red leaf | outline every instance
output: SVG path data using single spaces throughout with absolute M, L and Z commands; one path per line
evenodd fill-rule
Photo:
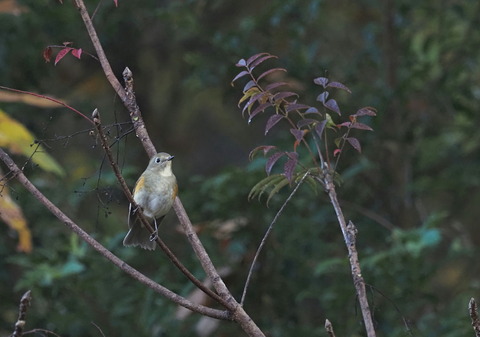
M 294 171 L 296 167 L 298 160 L 298 153 L 294 152 L 290 152 L 287 154 L 289 159 L 287 161 L 284 166 L 284 174 L 288 181 L 291 183 L 293 176 Z
M 341 153 L 341 149 L 335 149 L 333 153 L 334 157 L 335 157 L 339 154 Z
M 323 92 L 317 96 L 316 100 L 322 103 L 325 103 L 329 95 L 329 92 L 325 91 Z
M 336 127 L 341 128 L 341 127 L 345 127 L 349 128 L 350 127 L 352 123 L 350 122 L 342 122 L 344 123 L 337 124 Z
M 336 100 L 332 99 L 330 99 L 323 104 L 326 108 L 327 108 L 335 112 L 340 115 L 341 115 L 341 113 L 337 103 Z
M 267 174 L 268 175 L 269 175 L 274 165 L 281 157 L 285 155 L 285 152 L 277 152 L 270 156 L 266 163 L 265 170 Z
M 325 127 L 327 123 L 327 119 L 323 120 L 315 126 L 315 130 L 318 136 L 321 138 L 324 131 Z
M 244 59 L 240 59 L 235 65 L 238 67 L 245 67 L 246 65 L 246 61 Z
M 233 83 L 238 79 L 248 74 L 249 74 L 249 72 L 245 70 L 239 73 L 232 79 L 231 84 L 233 87 Z
M 326 88 L 328 83 L 328 79 L 324 77 L 317 77 L 319 78 L 315 78 L 314 81 L 315 84 L 320 85 L 324 88 Z
M 269 132 L 272 127 L 277 124 L 280 120 L 284 118 L 284 116 L 279 114 L 275 114 L 271 116 L 267 121 L 265 129 L 265 135 Z
M 351 90 L 346 86 L 341 83 L 337 82 L 329 82 L 327 85 L 327 87 L 332 87 L 341 89 L 347 91 L 347 92 L 351 93 Z
M 116 8 L 117 6 L 118 8 L 118 0 L 113 0 Z
M 266 103 L 261 104 L 252 112 L 251 113 L 247 122 L 249 124 L 250 124 L 254 117 L 265 110 L 267 108 L 271 106 L 272 106 L 270 102 L 266 102 Z
M 376 109 L 372 107 L 364 107 L 360 109 L 353 115 L 356 116 L 376 116 Z
M 262 145 L 264 146 L 259 146 L 252 150 L 249 155 L 249 160 L 252 160 L 254 155 L 259 151 L 262 150 L 264 155 L 264 156 L 271 150 L 276 148 L 276 146 L 266 145 Z
M 50 47 L 46 47 L 43 52 L 43 57 L 45 61 L 46 62 L 50 62 L 52 54 L 52 48 Z
M 254 61 L 260 57 L 265 55 L 269 55 L 269 53 L 263 52 L 261 53 L 259 53 L 254 55 L 249 58 L 248 59 L 245 64 L 245 65 L 249 65 Z
M 79 59 L 81 58 L 82 50 L 83 49 L 79 48 L 77 49 L 72 49 L 72 50 L 71 54 L 75 57 Z
M 268 56 L 264 56 L 257 59 L 250 64 L 249 65 L 249 69 L 252 70 L 257 66 L 263 62 L 269 59 L 273 58 L 277 58 L 276 56 L 272 55 L 266 55 Z
M 374 130 L 369 126 L 365 124 L 356 122 L 357 123 L 353 123 L 349 126 L 354 129 L 358 129 L 372 131 Z
M 264 77 L 267 76 L 272 73 L 278 71 L 282 71 L 287 72 L 287 70 L 283 68 L 272 68 L 274 69 L 270 69 L 261 74 L 257 79 L 257 81 L 258 81 Z
M 288 85 L 288 83 L 286 82 L 275 82 L 273 83 L 272 83 L 266 86 L 264 90 L 267 91 L 271 91 L 271 90 L 281 86 Z
M 63 48 L 65 49 L 60 50 L 60 51 L 57 55 L 55 59 L 54 65 L 55 65 L 64 57 L 74 48 L 68 47 Z
M 360 143 L 357 138 L 348 137 L 346 139 L 353 148 L 359 152 L 361 152 L 361 147 Z

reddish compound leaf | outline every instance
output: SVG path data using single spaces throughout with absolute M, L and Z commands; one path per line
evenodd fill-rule
M 246 65 L 246 61 L 244 59 L 240 59 L 235 65 L 235 66 L 240 67 L 245 67 Z
M 251 113 L 247 122 L 249 124 L 250 124 L 254 117 L 258 115 L 258 114 L 262 112 L 267 108 L 271 106 L 271 104 L 270 102 L 266 102 L 262 104 L 261 104 L 252 112 Z
M 290 85 L 286 82 L 275 82 L 270 84 L 265 87 L 265 91 L 270 91 L 281 86 L 288 85 Z
M 46 63 L 49 62 L 50 62 L 52 54 L 52 48 L 50 47 L 46 47 L 43 52 L 43 57 Z
M 268 176 L 270 173 L 272 169 L 275 164 L 281 157 L 285 155 L 285 152 L 277 152 L 270 156 L 266 163 L 265 170 Z
M 351 93 L 351 90 L 346 86 L 341 83 L 337 82 L 329 82 L 327 85 L 327 87 L 332 87 L 341 89 L 347 91 L 349 93 Z
M 324 88 L 326 89 L 328 83 L 328 79 L 324 77 L 317 77 L 319 78 L 315 78 L 314 81 L 315 84 L 320 85 Z
M 280 92 L 274 95 L 274 101 L 276 102 L 282 99 L 293 96 L 297 96 L 299 95 L 293 92 Z
M 257 152 L 262 151 L 264 156 L 271 150 L 276 148 L 276 146 L 267 145 L 263 145 L 255 148 L 250 152 L 249 157 L 250 160 L 253 160 L 253 158 L 256 154 Z
M 295 137 L 296 141 L 301 141 L 303 139 L 304 135 L 305 134 L 303 130 L 292 128 L 291 127 L 290 132 L 294 137 Z
M 284 166 L 284 174 L 287 179 L 290 183 L 292 182 L 293 174 L 295 170 L 296 166 L 298 162 L 298 153 L 294 152 L 290 152 L 287 154 L 289 159 L 287 161 Z
M 361 146 L 359 141 L 358 140 L 358 139 L 351 137 L 346 138 L 346 139 L 351 146 L 356 150 L 359 152 L 361 152 Z
M 82 49 L 80 48 L 76 49 L 72 49 L 71 54 L 75 57 L 79 59 L 81 58 L 82 53 Z
M 360 109 L 352 116 L 376 116 L 376 109 L 372 107 L 364 107 Z
M 325 91 L 323 92 L 317 96 L 316 100 L 322 103 L 325 103 L 326 102 L 329 95 L 329 92 Z
M 269 54 L 269 55 L 261 57 L 257 59 L 250 64 L 248 65 L 250 70 L 252 70 L 257 66 L 267 60 L 273 58 L 277 58 L 276 56 L 272 55 Z
M 305 110 L 310 108 L 310 106 L 303 104 L 296 103 L 292 103 L 287 105 L 285 111 L 288 112 L 295 110 Z
M 322 135 L 324 131 L 325 127 L 327 123 L 327 119 L 325 119 L 323 120 L 315 126 L 315 131 L 320 138 L 322 138 Z
M 283 68 L 272 68 L 274 69 L 270 69 L 262 73 L 257 79 L 257 81 L 259 81 L 266 76 L 274 72 L 280 71 L 287 72 L 287 70 Z
M 341 149 L 335 149 L 333 153 L 334 157 L 335 157 L 341 153 Z
M 330 99 L 323 104 L 323 105 L 330 110 L 331 110 L 335 112 L 340 115 L 341 115 L 341 113 L 338 105 L 335 99 Z
M 373 131 L 373 129 L 369 126 L 365 124 L 356 122 L 357 123 L 352 123 L 350 126 L 351 128 L 363 130 Z
M 257 85 L 256 84 L 253 80 L 251 80 L 248 82 L 247 83 L 243 89 L 243 91 L 244 93 L 250 89 L 251 88 Z M 233 84 L 233 81 L 232 82 Z
M 63 48 L 65 49 L 60 50 L 60 51 L 57 55 L 55 59 L 54 65 L 55 65 L 64 57 L 74 48 L 68 47 Z
M 249 72 L 245 70 L 239 73 L 232 79 L 231 84 L 233 86 L 235 81 L 240 78 L 248 74 L 249 74 Z
M 305 114 L 320 114 L 320 112 L 315 107 L 311 107 L 307 109 L 304 113 Z
M 259 53 L 254 55 L 249 58 L 248 59 L 245 64 L 245 65 L 249 65 L 254 61 L 259 58 L 266 55 L 270 55 L 269 53 L 263 52 L 261 53 Z
M 313 124 L 319 121 L 315 120 L 315 119 L 304 118 L 306 119 L 302 119 L 297 122 L 297 126 L 299 129 L 305 126 Z
M 278 122 L 284 118 L 284 116 L 279 114 L 275 114 L 271 116 L 267 121 L 265 129 L 265 135 L 267 135 L 267 134 L 273 126 L 277 124 Z

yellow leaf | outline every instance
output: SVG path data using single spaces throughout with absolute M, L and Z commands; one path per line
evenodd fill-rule
M 17 205 L 11 197 L 8 188 L 4 185 L 1 190 L 0 195 L 0 219 L 6 223 L 7 225 L 18 233 L 18 241 L 17 250 L 27 253 L 31 252 L 32 248 L 32 242 L 30 229 L 28 228 L 26 220 L 23 215 L 21 208 Z
M 32 161 L 37 164 L 46 171 L 62 176 L 65 174 L 63 169 L 54 158 L 49 155 L 40 144 L 35 144 L 35 138 L 33 134 L 20 123 L 6 114 L 3 110 L 0 109 L 0 147 L 6 148 L 11 152 L 15 154 L 21 154 L 28 157 L 32 156 Z

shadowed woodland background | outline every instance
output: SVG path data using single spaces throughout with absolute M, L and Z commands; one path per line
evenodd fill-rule
M 346 152 L 338 169 L 344 182 L 338 189 L 346 215 L 359 227 L 359 254 L 379 336 L 473 336 L 467 310 L 468 299 L 480 295 L 478 220 L 480 216 L 480 143 L 478 102 L 480 97 L 480 2 L 453 0 L 396 1 L 390 0 L 335 1 L 305 0 L 120 1 L 117 9 L 111 1 L 102 0 L 93 20 L 117 77 L 127 65 L 133 71 L 138 101 L 157 149 L 175 154 L 174 169 L 180 185 L 180 197 L 215 263 L 227 271 L 226 283 L 239 298 L 247 270 L 260 239 L 288 192 L 283 190 L 266 208 L 264 202 L 246 200 L 250 188 L 264 176 L 262 158 L 248 162 L 248 153 L 253 147 L 276 142 L 287 149 L 293 145 L 288 129 L 263 137 L 263 120 L 247 125 L 237 106 L 242 86 L 230 87 L 238 59 L 266 51 L 280 57 L 272 62 L 289 70 L 286 79 L 292 82 L 304 103 L 314 104 L 319 91 L 312 78 L 325 75 L 348 86 L 353 94 L 336 96 L 345 113 L 367 105 L 377 108 L 378 116 L 368 122 L 376 131 L 359 135 L 364 153 Z M 48 328 L 63 336 L 100 336 L 94 322 L 108 336 L 195 336 L 200 315 L 180 316 L 175 305 L 132 281 L 70 233 L 15 182 L 9 182 L 12 195 L 23 210 L 33 235 L 33 251 L 28 254 L 16 252 L 17 234 L 5 225 L 0 227 L 0 336 L 12 332 L 19 300 L 25 290 L 32 289 L 33 305 L 27 315 L 27 328 Z M 302 187 L 279 221 L 256 270 L 245 305 L 247 311 L 269 336 L 326 336 L 323 326 L 326 317 L 332 322 L 338 336 L 361 336 L 363 332 L 342 238 L 332 210 L 323 194 Z M 79 15 L 68 0 L 64 5 L 52 0 L 0 1 L 0 85 L 56 96 L 88 115 L 97 107 L 101 113 L 127 181 L 132 186 L 149 161 L 131 130 L 127 114 L 103 76 L 98 62 L 84 53 L 80 61 L 69 55 L 55 66 L 42 60 L 42 49 L 68 41 L 85 52 L 94 52 Z M 121 243 L 126 230 L 127 204 L 97 142 L 88 132 L 92 126 L 66 108 L 47 109 L 16 103 L 0 102 L 0 108 L 29 128 L 68 172 L 61 178 L 28 164 L 25 172 L 48 197 L 112 251 L 159 282 L 186 296 L 194 290 L 161 253 L 124 248 Z M 163 224 L 162 237 L 197 276 L 202 274 L 172 212 Z M 243 333 L 235 326 L 221 321 L 210 336 L 233 336 Z M 87 1 L 91 13 L 99 2 Z M 15 160 L 21 165 L 27 159 L 19 156 Z

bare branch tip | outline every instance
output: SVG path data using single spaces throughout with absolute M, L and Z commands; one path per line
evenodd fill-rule
M 124 78 L 129 78 L 133 76 L 133 74 L 131 70 L 127 67 L 126 67 L 123 72 L 122 74 Z
M 99 112 L 97 108 L 96 107 L 92 113 L 92 118 L 95 124 L 99 124 L 101 123 L 100 121 L 100 117 Z

